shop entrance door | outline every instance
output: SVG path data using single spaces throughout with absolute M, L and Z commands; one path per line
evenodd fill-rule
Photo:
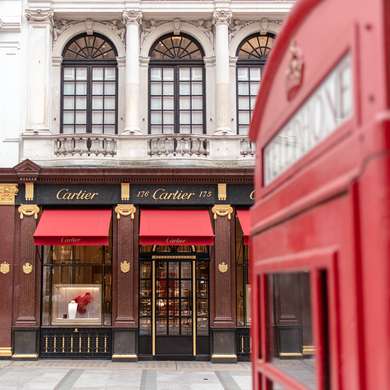
M 208 319 L 209 315 L 208 304 L 208 261 L 196 261 L 195 256 L 187 256 L 193 259 L 178 258 L 174 259 L 154 259 L 150 261 L 141 261 L 140 284 L 140 323 L 139 352 L 141 356 L 150 355 L 158 359 L 189 359 L 201 355 L 209 355 Z M 152 256 L 156 257 L 169 257 L 167 256 Z

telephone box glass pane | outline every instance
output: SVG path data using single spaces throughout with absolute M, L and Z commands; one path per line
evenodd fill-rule
M 311 390 L 317 389 L 315 374 L 316 357 L 312 331 L 312 319 L 310 272 L 284 272 L 267 275 L 267 305 L 268 309 L 267 324 L 267 334 L 271 363 L 286 374 L 290 376 L 306 387 Z

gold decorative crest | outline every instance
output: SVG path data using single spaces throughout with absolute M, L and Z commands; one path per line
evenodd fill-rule
M 218 215 L 219 217 L 223 217 L 227 216 L 230 221 L 231 217 L 231 216 L 233 212 L 233 208 L 229 205 L 215 205 L 214 207 L 213 205 L 212 211 L 214 215 L 214 219 L 217 219 Z
M 37 205 L 29 204 L 24 204 L 20 206 L 19 205 L 18 211 L 20 214 L 20 219 L 23 219 L 25 215 L 26 216 L 28 217 L 30 216 L 34 216 L 34 219 L 37 219 L 40 211 L 40 209 Z
M 117 215 L 117 219 L 120 219 L 122 215 L 123 216 L 130 216 L 132 220 L 133 219 L 136 212 L 136 207 L 132 204 L 118 204 L 115 209 L 115 211 Z
M 130 263 L 126 260 L 125 260 L 120 263 L 120 268 L 122 273 L 128 273 L 130 270 Z
M 228 267 L 229 268 L 227 263 L 223 262 L 218 264 L 218 268 L 219 272 L 224 273 L 226 273 L 228 271 Z
M 33 265 L 31 263 L 27 262 L 25 264 L 24 262 L 22 269 L 23 267 L 23 272 L 26 274 L 31 274 L 33 270 Z
M 4 274 L 8 274 L 10 271 L 10 264 L 7 262 L 5 261 L 0 264 L 0 273 Z
M 14 205 L 15 203 L 15 198 L 18 192 L 18 184 L 2 183 L 0 185 L 0 205 Z

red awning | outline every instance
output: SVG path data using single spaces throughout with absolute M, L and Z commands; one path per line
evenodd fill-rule
M 92 246 L 105 246 L 109 245 L 109 234 L 111 218 L 111 210 L 44 210 L 34 234 L 35 245 L 59 245 Z
M 214 235 L 210 220 L 209 212 L 206 210 L 141 210 L 140 225 L 140 237 L 139 241 L 141 245 L 213 245 L 214 241 Z
M 247 245 L 249 244 L 250 228 L 250 214 L 249 210 L 237 210 L 237 214 L 243 233 L 244 240 L 244 244 Z

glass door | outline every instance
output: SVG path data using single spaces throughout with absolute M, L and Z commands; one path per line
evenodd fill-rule
M 195 303 L 194 286 L 193 280 L 195 271 L 194 266 L 195 261 L 167 261 L 159 260 L 154 262 L 155 280 L 155 326 L 154 333 L 155 339 L 154 352 L 156 356 L 168 355 L 172 356 L 183 355 L 196 355 L 196 347 L 194 343 L 196 339 L 196 330 L 194 327 L 195 321 L 193 308 Z

